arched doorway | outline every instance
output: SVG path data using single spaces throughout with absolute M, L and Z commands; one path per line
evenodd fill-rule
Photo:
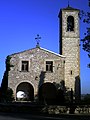
M 55 85 L 52 83 L 47 82 L 47 83 L 42 84 L 39 89 L 39 99 L 40 101 L 45 103 L 48 104 L 55 104 L 56 100 L 56 93 L 57 93 Z
M 33 101 L 34 99 L 34 89 L 32 85 L 30 83 L 26 82 L 24 82 L 20 83 L 17 87 L 16 92 L 16 100 L 30 101 Z

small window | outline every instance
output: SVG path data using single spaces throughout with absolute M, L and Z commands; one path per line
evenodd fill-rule
M 67 21 L 67 31 L 74 31 L 74 17 L 72 16 L 68 16 Z
M 27 72 L 29 69 L 29 62 L 27 61 L 22 61 L 22 66 L 21 70 Z
M 46 71 L 49 72 L 53 72 L 53 61 L 46 61 Z
M 72 69 L 70 73 L 72 76 Z

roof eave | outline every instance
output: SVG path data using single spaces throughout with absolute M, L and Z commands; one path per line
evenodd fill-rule
M 63 55 L 61 55 L 52 51 L 48 50 L 44 48 L 41 47 L 39 48 L 48 52 L 56 55 L 60 57 L 67 58 Z

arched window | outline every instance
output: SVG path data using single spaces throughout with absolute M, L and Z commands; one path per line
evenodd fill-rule
M 74 17 L 72 16 L 68 16 L 67 21 L 67 31 L 74 31 Z

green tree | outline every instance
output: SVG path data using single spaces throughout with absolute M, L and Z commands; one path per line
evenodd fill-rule
M 86 12 L 82 11 L 80 13 L 81 16 L 80 17 L 81 19 L 83 15 L 83 22 L 87 24 L 88 27 L 86 29 L 86 33 L 84 33 L 84 38 L 81 40 L 83 44 L 82 47 L 83 45 L 83 50 L 85 50 L 88 54 L 89 59 L 90 57 L 90 0 L 88 0 L 89 12 L 85 13 Z M 90 62 L 88 65 L 89 69 L 90 67 Z
M 7 97 L 8 91 L 11 95 L 11 91 L 8 87 L 8 75 L 10 70 L 11 69 L 9 68 L 14 66 L 10 64 L 10 61 L 11 57 L 9 56 L 7 56 L 6 61 L 6 69 L 4 73 L 4 74 L 1 85 L 0 92 L 1 92 L 0 97 L 1 102 L 6 102 L 7 101 Z
M 6 102 L 12 102 L 14 100 L 13 91 L 11 88 L 8 88 L 6 92 Z
M 90 94 L 86 94 L 83 98 L 81 102 L 83 103 L 81 104 L 86 104 L 84 105 L 90 104 Z

